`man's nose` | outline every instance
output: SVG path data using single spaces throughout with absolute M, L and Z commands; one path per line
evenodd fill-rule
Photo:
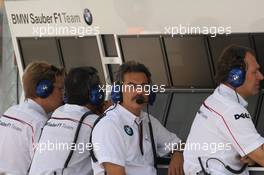
M 136 93 L 138 95 L 144 95 L 144 91 L 143 90 L 141 91 L 142 90 L 137 90 Z

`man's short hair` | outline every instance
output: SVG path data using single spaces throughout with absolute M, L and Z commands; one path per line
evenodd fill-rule
M 128 61 L 121 65 L 116 75 L 116 81 L 120 82 L 118 83 L 123 83 L 124 79 L 124 75 L 127 73 L 136 72 L 140 73 L 144 73 L 148 79 L 148 82 L 151 83 L 151 74 L 147 67 L 145 65 L 135 61 Z
M 36 92 L 36 87 L 38 83 L 42 80 L 49 80 L 54 83 L 56 82 L 56 77 L 59 76 L 64 76 L 65 73 L 63 68 L 58 68 L 55 66 L 43 61 L 34 61 L 29 64 L 24 71 L 22 78 L 23 83 L 23 87 L 25 95 L 25 98 L 35 98 L 37 97 Z
M 100 81 L 97 70 L 95 68 L 86 66 L 88 67 L 79 67 L 71 69 L 65 80 L 65 94 L 67 99 L 67 103 L 69 104 L 73 104 L 80 105 L 82 106 L 90 103 L 89 97 L 91 88 L 100 84 Z
M 239 67 L 244 70 L 246 71 L 247 70 L 247 66 L 244 59 L 245 59 L 246 53 L 250 53 L 251 54 L 256 58 L 255 53 L 252 49 L 245 47 L 237 45 L 233 45 L 226 47 L 221 54 L 218 60 L 216 70 L 216 74 L 215 79 L 218 84 L 223 83 L 225 83 L 227 80 L 228 75 L 231 69 L 236 68 L 234 67 Z

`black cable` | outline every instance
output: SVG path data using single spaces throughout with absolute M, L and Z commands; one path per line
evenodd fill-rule
M 240 105 L 240 101 L 237 93 L 236 88 L 234 89 L 237 99 L 237 100 Z
M 245 171 L 246 167 L 247 169 L 248 164 L 244 164 L 241 168 L 240 170 L 235 170 L 229 166 L 227 165 L 225 168 L 231 172 L 235 174 L 240 174 Z
M 102 115 L 103 116 L 105 116 L 107 112 L 108 112 L 116 108 L 118 103 L 115 103 L 113 108 L 112 106 L 112 108 L 105 111 Z
M 208 158 L 206 161 L 206 168 L 210 167 L 209 166 L 208 164 L 209 160 L 216 160 L 220 162 L 224 167 L 226 166 L 220 159 L 212 157 L 213 158 Z
M 115 109 L 116 108 L 118 103 L 115 103 L 113 107 L 112 108 L 107 110 L 96 119 L 93 125 L 93 127 L 94 128 L 97 123 L 104 117 L 106 116 L 107 112 L 108 112 Z M 92 128 L 92 132 L 93 130 Z
M 96 119 L 93 125 L 93 127 L 91 131 L 89 141 L 91 144 L 90 154 L 93 161 L 94 162 L 98 162 L 98 160 L 95 155 L 94 153 L 92 141 L 92 134 L 95 127 L 103 117 L 105 117 L 107 113 L 108 112 L 115 109 L 116 108 L 118 103 L 116 103 L 115 103 L 113 108 L 112 106 L 112 108 L 105 111 L 101 116 Z
M 202 163 L 201 157 L 198 157 L 198 160 L 202 170 L 202 173 L 205 175 L 209 175 L 211 174 L 207 173 Z
M 152 149 L 154 161 L 154 166 L 156 169 L 157 171 L 157 154 L 156 150 L 154 137 L 153 134 L 153 130 L 149 114 L 149 106 L 147 103 L 147 112 L 149 123 L 148 123 L 150 134 Z
M 81 127 L 85 118 L 90 115 L 93 114 L 92 111 L 88 111 L 84 113 L 79 121 L 79 122 L 77 126 L 76 133 L 75 131 L 74 139 L 72 143 L 72 145 L 76 145 L 77 143 L 77 141 Z M 71 149 L 67 158 L 64 164 L 64 166 L 62 170 L 62 175 L 63 175 L 65 169 L 67 168 L 70 161 L 73 155 L 74 149 Z
M 213 158 L 208 158 L 206 162 L 206 168 L 209 168 L 208 162 L 210 161 L 208 160 L 216 160 L 220 162 L 225 168 L 226 169 L 234 174 L 240 174 L 245 171 L 246 167 L 247 169 L 248 164 L 244 164 L 241 168 L 242 169 L 236 170 L 232 168 L 228 165 L 225 165 L 220 159 L 216 158 L 211 157 Z

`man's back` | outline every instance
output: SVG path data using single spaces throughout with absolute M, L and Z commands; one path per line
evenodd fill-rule
M 1 116 L 0 121 L 0 153 L 1 157 L 0 162 L 0 171 L 21 175 L 26 174 L 30 165 L 31 161 L 37 141 L 38 141 L 41 130 L 45 123 L 48 118 L 44 110 L 37 103 L 30 99 L 18 105 L 12 106 Z
M 47 123 L 43 130 L 41 138 L 38 145 L 39 146 L 34 156 L 31 167 L 30 174 L 34 175 L 41 174 L 47 174 L 61 173 L 68 156 L 71 150 L 74 150 L 72 158 L 70 160 L 68 167 L 64 171 L 64 175 L 71 174 L 88 175 L 92 175 L 91 160 L 89 150 L 91 147 L 89 140 L 90 133 L 94 122 L 98 116 L 94 114 L 88 115 L 84 120 L 81 126 L 76 145 L 74 146 L 71 145 L 74 139 L 79 121 L 84 114 L 89 111 L 88 108 L 82 106 L 66 104 L 66 105 L 59 107 L 53 114 L 51 118 Z

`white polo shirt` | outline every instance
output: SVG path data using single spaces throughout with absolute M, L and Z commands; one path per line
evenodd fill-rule
M 34 151 L 34 147 L 38 140 L 41 130 L 48 118 L 47 114 L 41 106 L 34 101 L 29 99 L 20 104 L 10 107 L 0 118 L 0 172 L 4 172 L 9 173 L 15 175 L 25 175 L 27 172 L 31 162 Z
M 259 147 L 264 143 L 264 139 L 259 134 L 256 130 L 250 115 L 246 109 L 247 103 L 238 93 L 236 97 L 236 94 L 234 90 L 223 84 L 216 88 L 213 94 L 207 98 L 197 113 L 191 128 L 186 144 L 184 152 L 184 169 L 186 175 L 192 175 L 201 170 L 200 165 L 198 161 L 198 157 L 201 157 L 204 167 L 206 167 L 206 160 L 209 158 L 217 158 L 227 165 L 234 169 L 239 170 L 242 166 L 239 158 L 242 157 L 253 151 Z M 211 160 L 208 163 L 210 172 L 214 175 L 233 175 L 233 173 L 227 171 L 219 161 Z M 241 174 L 246 175 L 249 175 L 248 169 Z
M 71 175 L 75 174 L 82 175 L 92 175 L 91 159 L 90 156 L 89 149 L 91 149 L 91 144 L 89 143 L 90 133 L 94 122 L 98 116 L 94 114 L 88 115 L 84 120 L 81 126 L 78 137 L 77 142 L 75 146 L 71 146 L 72 141 L 73 142 L 77 127 L 78 123 L 81 118 L 88 110 L 88 108 L 81 106 L 75 105 L 65 104 L 54 111 L 50 119 L 45 126 L 42 133 L 39 143 L 38 148 L 35 153 L 32 163 L 29 175 L 54 175 L 55 171 L 57 174 L 61 174 L 65 163 L 69 154 L 72 148 L 74 150 L 72 158 L 71 158 L 67 168 L 64 171 L 63 175 Z
M 153 155 L 150 135 L 148 123 L 149 121 L 146 113 L 142 111 L 139 118 L 130 112 L 120 105 L 117 105 L 114 109 L 109 111 L 106 115 L 95 127 L 93 131 L 92 143 L 98 145 L 98 149 L 94 150 L 95 155 L 99 162 L 93 164 L 94 175 L 104 175 L 104 170 L 101 164 L 104 162 L 109 162 L 125 167 L 126 175 L 156 175 L 156 169 L 154 168 Z M 150 116 L 153 129 L 153 133 L 157 152 L 157 155 L 163 156 L 172 150 L 165 146 L 167 145 L 180 142 L 180 139 L 174 134 L 170 132 L 160 124 L 158 120 L 151 116 Z M 142 155 L 139 144 L 139 135 L 138 124 L 143 121 L 143 155 Z M 110 110 L 113 106 L 109 108 Z

